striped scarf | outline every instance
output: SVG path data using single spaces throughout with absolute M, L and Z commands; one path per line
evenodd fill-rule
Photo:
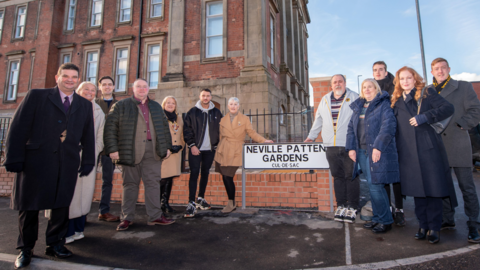
M 438 83 L 436 79 L 435 78 L 434 76 L 433 80 L 433 84 L 435 88 L 439 95 L 440 93 L 450 80 L 451 78 L 450 74 L 447 79 L 443 82 L 442 83 Z

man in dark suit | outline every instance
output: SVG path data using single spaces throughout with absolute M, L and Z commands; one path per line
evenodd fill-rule
M 14 265 L 16 269 L 29 265 L 33 253 L 33 249 L 38 236 L 38 218 L 39 210 L 52 209 L 46 232 L 46 242 L 47 246 L 45 254 L 59 258 L 66 258 L 73 254 L 64 247 L 66 233 L 68 228 L 69 208 L 74 192 L 78 173 L 82 176 L 88 175 L 93 169 L 95 162 L 95 147 L 93 113 L 92 103 L 81 97 L 74 92 L 79 82 L 79 68 L 73 64 L 67 63 L 60 66 L 56 77 L 57 87 L 48 89 L 34 89 L 29 91 L 17 109 L 7 135 L 5 167 L 7 171 L 17 173 L 11 198 L 11 208 L 19 211 L 19 235 L 16 248 L 21 250 Z M 83 150 L 81 158 L 79 150 Z
M 432 61 L 431 68 L 431 72 L 434 78 L 432 87 L 443 97 L 454 106 L 455 111 L 447 127 L 442 135 L 443 141 L 448 157 L 449 165 L 455 173 L 458 183 L 463 195 L 465 212 L 468 218 L 467 224 L 469 229 L 468 238 L 468 242 L 475 243 L 480 243 L 480 236 L 478 232 L 478 222 L 480 207 L 472 173 L 472 151 L 470 139 L 468 131 L 480 123 L 480 103 L 471 83 L 452 79 L 449 74 L 450 68 L 446 59 L 441 58 L 437 58 Z M 443 199 L 443 221 L 441 229 L 453 229 L 455 226 L 455 210 L 451 205 L 448 197 Z

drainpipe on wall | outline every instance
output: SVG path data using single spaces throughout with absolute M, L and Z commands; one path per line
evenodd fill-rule
M 140 15 L 139 19 L 140 19 L 139 25 L 138 40 L 138 46 L 137 63 L 137 71 L 136 78 L 140 78 L 140 61 L 141 43 L 142 26 L 143 10 L 143 0 L 141 0 L 140 9 Z

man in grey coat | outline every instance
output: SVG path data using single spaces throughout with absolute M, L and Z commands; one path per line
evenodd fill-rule
M 478 220 L 480 208 L 472 173 L 472 149 L 468 130 L 478 125 L 480 121 L 480 103 L 471 83 L 452 79 L 449 74 L 450 68 L 446 59 L 441 58 L 437 58 L 432 61 L 431 68 L 431 72 L 434 77 L 434 81 L 432 87 L 434 87 L 438 93 L 454 106 L 455 112 L 442 136 L 448 157 L 449 164 L 455 173 L 458 183 L 463 195 L 465 212 L 468 218 L 467 224 L 469 229 L 468 241 L 472 243 L 480 243 L 480 236 L 478 232 Z M 443 202 L 443 221 L 441 229 L 452 229 L 456 226 L 454 217 L 455 211 L 451 206 L 449 199 L 447 197 Z

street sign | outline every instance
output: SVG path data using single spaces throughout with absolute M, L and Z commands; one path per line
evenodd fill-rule
M 283 170 L 292 169 L 307 169 L 311 170 L 316 169 L 328 169 L 329 167 L 326 157 L 326 153 L 323 144 L 319 143 L 270 143 L 256 144 L 251 143 L 249 144 L 244 144 L 243 151 L 243 169 L 279 169 Z

